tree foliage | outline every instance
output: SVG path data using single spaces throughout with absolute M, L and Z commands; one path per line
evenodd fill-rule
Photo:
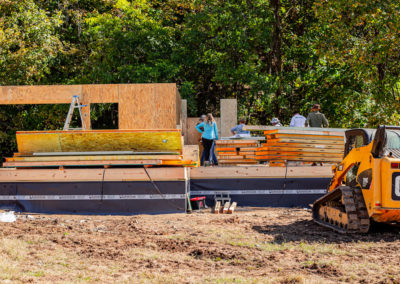
M 287 125 L 295 109 L 306 115 L 313 103 L 320 103 L 332 126 L 343 127 L 374 127 L 379 124 L 396 124 L 399 118 L 399 83 L 400 10 L 396 2 L 387 1 L 297 0 L 108 0 L 0 0 L 0 85 L 68 84 L 79 83 L 122 83 L 177 82 L 182 97 L 188 100 L 189 115 L 194 116 L 207 112 L 218 114 L 220 98 L 237 98 L 239 103 L 239 115 L 248 117 L 251 123 L 267 124 L 272 117 L 277 116 Z M 12 139 L 16 129 L 52 129 L 61 127 L 68 106 L 5 106 L 0 108 L 0 116 L 2 151 L 14 151 L 15 144 Z M 117 122 L 115 105 L 98 105 L 93 108 L 93 119 L 98 127 L 115 127 Z
M 46 11 L 39 8 L 33 0 L 25 0 L 21 1 L 2 1 L 0 7 L 0 85 L 17 85 L 32 84 L 41 82 L 44 77 L 49 76 L 50 67 L 62 48 L 56 29 L 61 23 L 60 15 L 57 13 L 53 16 L 47 15 Z

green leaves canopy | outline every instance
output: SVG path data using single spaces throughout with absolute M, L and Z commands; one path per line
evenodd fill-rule
M 218 115 L 220 98 L 237 98 L 239 102 L 239 114 L 248 118 L 254 124 L 267 124 L 274 115 L 287 124 L 296 109 L 306 116 L 312 103 L 319 103 L 333 127 L 373 127 L 379 124 L 397 124 L 399 117 L 399 83 L 400 10 L 396 2 L 385 1 L 301 0 L 185 0 L 26 0 L 18 1 L 2 0 L 0 4 L 0 85 L 98 83 L 177 82 L 182 98 L 188 99 L 189 115 L 195 116 L 208 111 Z M 11 138 L 16 129 L 48 129 L 61 127 L 66 106 L 10 106 L 0 108 L 2 151 L 14 151 Z M 113 127 L 116 123 L 114 106 L 96 106 L 93 114 L 102 127 Z M 110 114 L 114 117 L 109 120 L 103 119 Z

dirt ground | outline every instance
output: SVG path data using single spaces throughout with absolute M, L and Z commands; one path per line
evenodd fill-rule
M 232 215 L 215 215 L 207 211 L 189 214 L 121 216 L 43 215 L 20 214 L 15 223 L 0 223 L 0 283 L 54 282 L 123 283 L 327 283 L 340 282 L 363 283 L 400 283 L 400 229 L 384 226 L 374 227 L 368 235 L 341 235 L 312 223 L 310 211 L 305 209 L 255 209 L 243 208 Z

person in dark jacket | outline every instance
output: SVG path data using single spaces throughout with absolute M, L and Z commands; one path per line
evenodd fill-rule
M 318 104 L 314 104 L 312 108 L 312 112 L 308 114 L 307 121 L 307 125 L 310 127 L 317 127 L 319 128 L 324 127 L 328 127 L 329 125 L 328 121 L 325 116 L 324 114 L 320 113 L 320 105 Z

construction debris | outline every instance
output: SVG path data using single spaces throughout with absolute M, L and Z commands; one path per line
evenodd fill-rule
M 15 222 L 17 218 L 14 211 L 7 211 L 9 212 L 4 212 L 0 213 L 0 222 L 7 223 Z

